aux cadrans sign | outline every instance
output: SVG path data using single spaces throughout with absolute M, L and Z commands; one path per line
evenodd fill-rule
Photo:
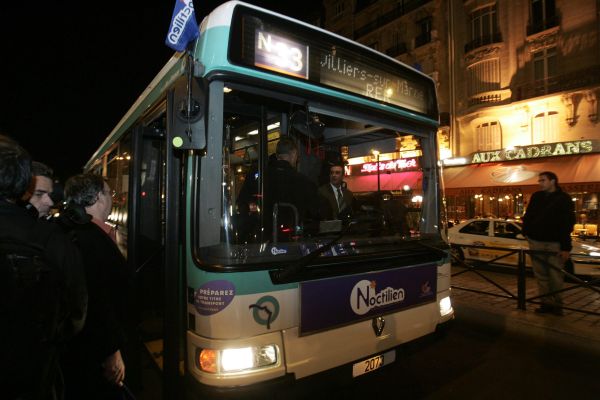
M 521 146 L 511 149 L 496 150 L 473 153 L 470 159 L 470 163 L 475 164 L 480 163 L 497 162 L 548 157 L 568 155 L 575 155 L 596 152 L 600 151 L 600 147 L 597 140 L 582 140 L 577 141 Z

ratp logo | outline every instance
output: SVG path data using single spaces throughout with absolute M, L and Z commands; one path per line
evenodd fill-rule
M 376 286 L 376 281 L 362 280 L 355 284 L 351 292 L 350 299 L 350 304 L 354 313 L 358 315 L 364 315 L 372 309 L 404 301 L 405 295 L 405 291 L 402 287 L 397 289 L 388 286 L 377 293 Z

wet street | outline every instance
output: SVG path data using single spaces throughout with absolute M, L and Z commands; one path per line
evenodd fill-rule
M 600 360 L 598 355 L 581 353 L 566 348 L 539 344 L 532 339 L 465 322 L 458 319 L 449 331 L 441 337 L 431 336 L 399 349 L 394 363 L 380 370 L 355 379 L 351 379 L 351 366 L 300 383 L 293 388 L 261 395 L 254 398 L 290 399 L 457 399 L 596 399 L 600 390 L 600 382 L 597 377 Z M 154 380 L 137 397 L 141 400 L 159 399 L 158 381 Z M 147 377 L 152 375 L 151 371 L 147 371 Z

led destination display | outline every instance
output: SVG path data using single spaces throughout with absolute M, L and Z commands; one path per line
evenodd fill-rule
M 347 42 L 332 34 L 305 29 L 296 25 L 292 31 L 287 21 L 240 6 L 235 10 L 231 33 L 234 40 L 230 41 L 229 59 L 234 63 L 270 71 L 308 81 L 321 86 L 333 88 L 427 115 L 437 120 L 437 109 L 433 101 L 434 95 L 433 83 L 430 79 L 402 64 L 355 44 Z

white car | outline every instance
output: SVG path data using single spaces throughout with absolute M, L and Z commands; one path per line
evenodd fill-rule
M 522 233 L 522 222 L 513 220 L 507 220 L 495 218 L 486 218 L 484 219 L 470 219 L 448 229 L 448 239 L 453 253 L 458 259 L 465 260 L 489 261 L 509 253 L 508 249 L 528 249 L 528 243 Z M 588 242 L 573 238 L 572 244 L 571 259 L 573 263 L 575 275 L 600 275 L 600 241 Z M 494 261 L 495 264 L 518 265 L 518 252 L 509 256 Z M 526 265 L 531 267 L 531 258 L 526 256 Z M 503 248 L 508 250 L 490 249 L 485 247 Z M 475 247 L 462 247 L 466 245 Z

